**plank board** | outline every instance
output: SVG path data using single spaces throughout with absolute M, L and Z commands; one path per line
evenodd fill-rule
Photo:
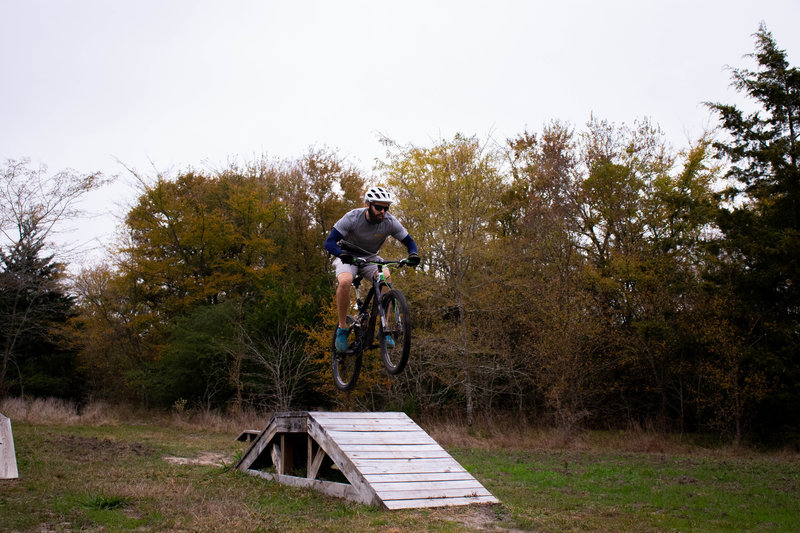
M 433 507 L 458 506 L 476 504 L 494 504 L 499 502 L 494 496 L 479 496 L 477 497 L 447 498 L 392 500 L 383 500 L 384 505 L 387 509 L 394 510 Z
M 435 443 L 415 444 L 372 444 L 352 443 L 350 444 L 340 444 L 341 449 L 350 453 L 384 451 L 388 452 L 421 451 L 429 451 L 442 450 L 441 446 Z
M 399 473 L 431 473 L 454 472 L 467 472 L 462 466 L 453 460 L 445 461 L 438 459 L 406 459 L 396 460 L 381 459 L 377 460 L 354 460 L 353 462 L 362 474 Z
M 364 478 L 372 484 L 390 482 L 398 482 L 409 483 L 421 481 L 431 482 L 442 481 L 469 480 L 474 479 L 472 475 L 465 471 L 461 472 L 447 472 L 425 473 L 394 473 L 388 474 L 384 473 L 364 474 Z
M 414 432 L 399 432 L 395 431 L 379 432 L 370 432 L 366 433 L 362 432 L 344 431 L 328 431 L 328 435 L 342 445 L 355 444 L 379 444 L 383 445 L 390 444 L 436 444 L 434 440 L 422 431 Z
M 492 496 L 484 487 L 465 488 L 457 487 L 436 489 L 430 487 L 426 484 L 420 484 L 415 487 L 410 487 L 404 490 L 380 491 L 376 491 L 382 500 L 432 499 Z
M 409 449 L 404 451 L 347 451 L 346 453 L 351 457 L 355 459 L 426 459 L 447 458 L 440 450 L 419 450 Z
M 349 421 L 345 423 L 325 423 L 325 426 L 328 431 L 345 432 L 385 432 L 389 431 L 394 432 L 399 432 L 420 431 L 419 427 L 412 423 L 402 423 L 391 421 L 382 422 L 369 420 L 362 423 L 358 423 L 354 421 Z
M 486 490 L 475 478 L 450 481 L 431 481 L 416 484 L 432 489 L 451 489 L 455 488 L 462 489 L 471 489 Z M 372 482 L 371 485 L 378 493 L 388 493 L 398 491 L 407 490 L 411 484 L 406 482 Z
M 363 420 L 388 420 L 392 419 L 407 420 L 411 420 L 405 413 L 401 412 L 341 412 L 319 411 L 309 411 L 307 415 L 319 421 L 322 420 L 329 420 L 338 421 L 350 419 Z

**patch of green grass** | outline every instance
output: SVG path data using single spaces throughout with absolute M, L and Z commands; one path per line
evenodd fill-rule
M 133 498 L 118 496 L 109 496 L 101 494 L 84 498 L 81 506 L 71 508 L 74 517 L 73 521 L 92 527 L 101 526 L 106 529 L 114 531 L 131 530 L 146 527 L 158 522 L 159 517 L 155 515 L 151 516 L 141 516 L 137 513 L 129 514 L 125 511 L 133 506 Z
M 131 499 L 126 497 L 114 496 L 98 495 L 93 497 L 86 502 L 85 507 L 92 510 L 111 511 L 123 508 L 130 503 Z
M 582 529 L 622 530 L 631 527 L 638 530 L 758 531 L 796 531 L 800 520 L 800 465 L 797 461 L 760 456 L 722 458 L 705 454 L 697 456 L 628 453 L 624 454 L 540 451 L 536 452 L 505 451 L 491 452 L 456 450 L 454 454 L 466 464 L 471 464 L 473 473 L 510 509 L 516 527 L 527 527 L 539 530 Z

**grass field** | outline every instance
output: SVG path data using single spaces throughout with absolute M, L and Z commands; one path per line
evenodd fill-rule
M 307 490 L 291 488 L 233 471 L 230 466 L 247 446 L 233 439 L 243 427 L 262 427 L 268 421 L 254 415 L 235 419 L 195 414 L 112 413 L 113 409 L 97 405 L 77 416 L 72 406 L 52 402 L 0 403 L 0 411 L 12 419 L 20 479 L 0 481 L 0 531 L 444 531 L 800 531 L 800 457 L 792 453 L 759 453 L 749 449 L 692 444 L 684 439 L 642 432 L 565 434 L 552 430 L 489 427 L 469 430 L 454 423 L 421 424 L 503 503 L 496 505 L 390 512 L 331 498 Z

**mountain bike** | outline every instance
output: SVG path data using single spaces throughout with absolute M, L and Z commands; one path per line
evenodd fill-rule
M 392 375 L 398 375 L 405 367 L 409 357 L 411 341 L 411 326 L 409 309 L 405 296 L 387 280 L 384 268 L 401 268 L 407 265 L 407 260 L 365 260 L 356 258 L 356 266 L 372 264 L 379 266 L 377 276 L 365 298 L 361 298 L 361 286 L 362 276 L 356 276 L 352 283 L 356 298 L 356 314 L 347 316 L 350 342 L 346 351 L 338 352 L 335 346 L 336 330 L 334 330 L 332 346 L 332 366 L 334 381 L 337 388 L 344 391 L 350 390 L 355 387 L 362 365 L 362 357 L 364 350 L 378 348 L 386 371 Z

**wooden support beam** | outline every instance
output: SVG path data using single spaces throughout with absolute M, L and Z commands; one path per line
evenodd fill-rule
M 315 479 L 318 474 L 323 461 L 326 456 L 325 450 L 318 446 L 316 446 L 316 450 L 313 456 L 309 453 L 309 457 L 313 457 L 313 459 L 309 460 L 308 466 L 308 470 L 307 479 Z M 311 444 L 313 440 L 309 435 L 309 451 L 311 448 Z

